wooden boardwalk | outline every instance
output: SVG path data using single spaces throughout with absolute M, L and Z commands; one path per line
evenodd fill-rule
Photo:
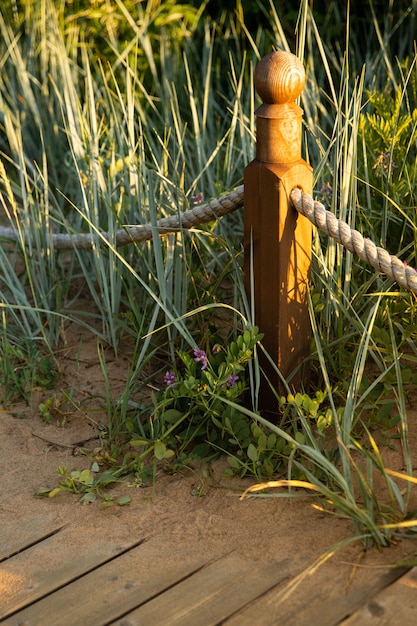
M 340 624 L 347 626 L 414 626 L 417 622 L 417 567 L 379 570 L 359 588 L 354 586 L 342 592 L 337 581 L 314 575 L 304 579 L 294 594 L 287 599 L 283 593 L 296 574 L 289 558 L 254 563 L 232 553 L 211 560 L 209 555 L 199 554 L 176 563 L 164 563 L 163 540 L 158 545 L 159 563 L 146 552 L 148 537 L 138 537 L 126 545 L 117 545 L 99 536 L 79 553 L 68 545 L 66 538 L 69 527 L 35 517 L 19 530 L 15 538 L 0 536 L 0 624 L 13 626 L 101 626 L 113 624 L 120 626 L 213 626 L 223 624 L 230 626 L 328 626 Z M 50 555 L 55 555 L 52 565 Z

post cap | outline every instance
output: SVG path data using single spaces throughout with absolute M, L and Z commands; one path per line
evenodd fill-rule
M 305 83 L 305 71 L 303 65 L 300 61 L 294 54 L 282 50 L 272 52 L 262 58 L 256 67 L 254 75 L 254 80 L 257 93 L 265 104 L 286 104 L 295 101 L 302 91 Z

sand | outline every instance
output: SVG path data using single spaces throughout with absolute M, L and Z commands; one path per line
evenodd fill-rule
M 100 424 L 106 422 L 105 387 L 98 355 L 98 340 L 84 331 L 80 344 L 80 330 L 66 336 L 59 355 L 60 369 L 59 390 L 53 391 L 34 390 L 30 406 L 23 402 L 11 406 L 0 413 L 0 455 L 1 477 L 0 504 L 0 538 L 23 537 L 29 520 L 45 520 L 53 525 L 67 524 L 66 541 L 77 552 L 82 552 L 93 539 L 125 543 L 146 538 L 150 566 L 157 567 L 172 561 L 184 562 L 198 555 L 208 559 L 219 558 L 232 552 L 255 563 L 279 558 L 291 560 L 294 575 L 304 572 L 331 547 L 355 534 L 350 520 L 322 512 L 313 506 L 317 501 L 300 491 L 297 498 L 249 498 L 242 501 L 240 496 L 244 489 L 257 481 L 253 478 L 224 477 L 227 461 L 223 458 L 215 461 L 210 471 L 202 466 L 173 475 L 160 467 L 155 482 L 140 487 L 123 484 L 107 490 L 118 497 L 128 495 L 132 501 L 127 506 L 103 507 L 100 499 L 88 505 L 81 505 L 77 494 L 65 494 L 50 498 L 39 498 L 35 496 L 41 486 L 52 488 L 58 485 L 58 465 L 72 470 L 90 467 L 100 446 Z M 415 542 L 402 537 L 390 547 L 379 551 L 374 548 L 366 551 L 358 540 L 339 550 L 316 572 L 315 577 L 325 576 L 327 581 L 337 578 L 347 590 L 354 581 L 359 587 L 375 576 L 376 571 L 384 571 L 415 552 Z M 115 358 L 110 349 L 104 348 L 110 385 L 115 396 L 124 386 L 130 362 L 128 349 Z M 86 399 L 79 409 L 58 402 L 50 424 L 46 424 L 40 416 L 39 403 L 55 393 L 61 400 L 60 389 L 68 389 L 72 384 L 75 390 L 75 397 Z M 395 450 L 383 448 L 388 466 L 397 471 L 405 470 L 398 441 Z M 417 411 L 410 406 L 410 445 L 414 459 L 417 451 L 415 427 Z M 52 567 L 59 555 L 51 554 L 48 566 Z

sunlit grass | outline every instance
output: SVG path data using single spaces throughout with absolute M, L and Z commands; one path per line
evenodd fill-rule
M 176 3 L 155 3 L 155 14 L 140 4 L 137 20 L 129 11 L 129 4 L 118 0 L 106 22 L 106 38 L 97 38 L 97 23 L 57 11 L 52 0 L 43 0 L 21 15 L 22 23 L 0 16 L 1 51 L 0 76 L 0 181 L 2 222 L 18 230 L 18 241 L 0 247 L 2 336 L 0 371 L 4 385 L 27 394 L 31 377 L 19 378 L 22 363 L 33 370 L 43 354 L 52 360 L 64 324 L 74 319 L 120 352 L 127 337 L 135 344 L 127 388 L 115 399 L 107 380 L 104 353 L 99 354 L 104 377 L 109 436 L 114 442 L 124 436 L 130 417 L 150 410 L 140 398 L 146 386 L 158 391 L 164 370 L 176 366 L 178 351 L 234 340 L 242 329 L 256 325 L 249 296 L 243 288 L 242 210 L 192 231 L 180 230 L 161 239 L 155 231 L 150 242 L 115 248 L 115 232 L 124 226 L 149 223 L 180 212 L 242 184 L 243 170 L 255 154 L 255 109 L 258 103 L 252 81 L 254 64 L 273 47 L 290 49 L 285 26 L 271 1 L 270 29 L 249 30 L 242 4 L 234 17 L 225 13 L 217 25 L 206 18 L 203 11 L 188 10 L 172 24 L 168 12 Z M 313 334 L 310 359 L 312 379 L 303 392 L 323 391 L 332 424 L 321 434 L 301 403 L 289 424 L 271 425 L 257 414 L 261 373 L 255 357 L 248 367 L 248 405 L 240 408 L 249 424 L 260 423 L 285 442 L 285 481 L 268 485 L 312 489 L 354 524 L 357 535 L 385 546 L 407 514 L 412 483 L 410 479 L 405 495 L 399 491 L 368 426 L 389 394 L 399 418 L 397 426 L 408 476 L 413 465 L 408 444 L 406 384 L 417 382 L 407 367 L 417 353 L 414 298 L 364 266 L 349 251 L 314 232 L 310 309 Z M 416 141 L 417 137 L 415 57 L 394 59 L 389 42 L 401 31 L 401 51 L 411 53 L 406 13 L 397 24 L 389 14 L 382 25 L 373 13 L 370 19 L 381 47 L 359 58 L 355 25 L 344 17 L 343 47 L 319 28 L 306 0 L 300 1 L 294 46 L 307 69 L 307 84 L 300 100 L 304 110 L 305 158 L 314 166 L 316 195 L 338 216 L 415 267 L 416 263 Z M 92 234 L 93 250 L 55 251 L 48 237 L 50 232 Z M 374 488 L 374 474 L 383 475 L 390 503 L 382 505 Z M 238 460 L 256 472 L 256 461 Z M 157 16 L 163 27 L 155 28 Z

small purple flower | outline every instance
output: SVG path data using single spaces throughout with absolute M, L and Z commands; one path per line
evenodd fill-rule
M 172 371 L 167 371 L 165 375 L 164 374 L 164 379 L 163 379 L 167 387 L 169 387 L 175 385 L 177 382 L 177 378 L 174 372 Z
M 239 379 L 239 376 L 236 374 L 232 374 L 228 379 L 226 383 L 226 385 L 228 389 L 232 389 L 235 385 Z
M 201 204 L 204 200 L 204 194 L 201 192 L 194 195 L 191 197 L 192 203 L 195 206 Z
M 373 167 L 377 176 L 381 176 L 384 171 L 392 170 L 397 168 L 397 165 L 390 159 L 390 155 L 387 153 L 381 153 L 377 158 Z
M 201 370 L 205 370 L 207 366 L 208 362 L 207 356 L 205 352 L 205 351 L 198 349 L 194 349 L 194 361 L 197 363 L 201 363 Z
M 332 186 L 328 181 L 321 186 L 320 193 L 329 200 L 332 198 L 333 190 Z

